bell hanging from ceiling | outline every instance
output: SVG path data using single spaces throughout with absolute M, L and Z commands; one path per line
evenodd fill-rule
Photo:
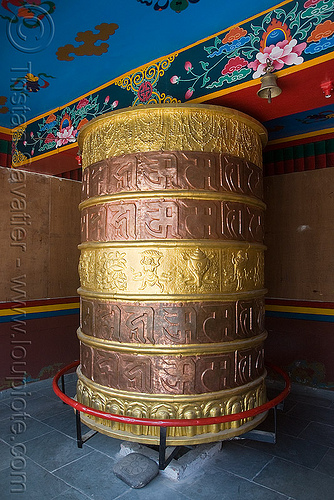
M 267 65 L 265 69 L 265 75 L 261 79 L 261 86 L 257 93 L 258 96 L 262 98 L 268 99 L 268 103 L 271 103 L 271 99 L 281 94 L 282 90 L 278 86 L 276 81 L 277 79 L 276 75 L 271 72 L 275 71 L 271 61 L 268 57 L 267 61 Z

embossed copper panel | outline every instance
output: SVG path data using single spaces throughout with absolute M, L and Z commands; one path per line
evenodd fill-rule
M 186 199 L 170 199 L 162 198 L 131 200 L 114 200 L 82 209 L 81 224 L 82 241 L 108 241 L 166 239 L 199 239 L 244 241 L 261 243 L 263 239 L 263 208 L 259 203 L 255 204 L 232 200 Z
M 81 323 L 78 334 L 81 345 L 81 362 L 77 394 L 78 400 L 93 407 L 114 413 L 153 418 L 190 418 L 221 415 L 238 412 L 262 404 L 265 400 L 263 345 L 266 334 L 264 329 L 263 224 L 261 145 L 265 132 L 257 122 L 232 110 L 209 106 L 142 106 L 108 115 L 87 125 L 79 138 L 84 157 L 82 202 L 80 206 L 82 239 L 79 269 L 81 282 Z M 168 444 L 208 442 L 233 437 L 257 425 L 262 417 L 218 425 L 168 429 Z M 123 439 L 154 443 L 158 442 L 158 429 L 119 424 L 85 416 L 84 421 L 92 428 Z
M 247 300 L 209 302 L 188 302 L 184 304 L 165 302 L 146 303 L 113 301 L 81 297 L 81 330 L 85 335 L 109 341 L 123 343 L 136 343 L 144 345 L 166 345 L 205 344 L 227 342 L 246 339 L 259 336 L 264 333 L 264 301 L 263 297 Z
M 149 394 L 162 394 L 195 395 L 231 389 L 253 381 L 263 374 L 263 348 L 259 347 L 217 354 L 191 356 L 143 355 L 139 352 L 130 354 L 116 353 L 111 350 L 101 349 L 87 345 L 81 342 L 81 374 L 100 385 L 126 392 L 135 392 Z
M 252 196 L 262 199 L 262 169 L 258 166 L 241 158 L 229 154 L 215 153 L 207 153 L 199 151 L 154 151 L 142 153 L 136 153 L 107 158 L 89 166 L 83 171 L 82 196 L 82 202 L 89 198 L 122 192 L 172 190 L 203 190 L 211 192 L 222 192 L 240 194 L 247 196 Z

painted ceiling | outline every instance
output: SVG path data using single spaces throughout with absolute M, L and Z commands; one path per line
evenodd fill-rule
M 1 39 L 0 126 L 16 130 L 14 160 L 18 166 L 27 160 L 73 144 L 82 125 L 95 116 L 114 109 L 156 102 L 207 102 L 232 107 L 250 114 L 267 125 L 272 141 L 299 134 L 334 128 L 334 97 L 325 98 L 324 84 L 334 80 L 333 48 L 334 44 L 334 0 L 283 1 L 280 5 L 274 0 L 236 1 L 214 0 L 159 0 L 85 1 L 2 0 L 0 9 Z M 283 93 L 270 104 L 256 95 L 267 58 L 272 61 Z

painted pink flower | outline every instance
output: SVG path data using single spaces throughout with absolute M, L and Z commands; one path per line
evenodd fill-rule
M 175 75 L 170 78 L 170 82 L 173 84 L 178 84 L 180 79 L 180 77 L 179 77 Z
M 305 42 L 297 45 L 297 40 L 293 39 L 290 42 L 286 40 L 279 42 L 275 45 L 270 45 L 269 47 L 265 47 L 264 51 L 257 54 L 255 61 L 248 64 L 248 67 L 254 70 L 253 79 L 257 78 L 264 74 L 268 58 L 272 63 L 275 70 L 279 70 L 285 65 L 300 65 L 304 60 L 300 55 L 307 45 Z
M 30 134 L 31 139 L 34 135 L 32 131 L 31 130 Z
M 104 101 L 105 105 L 106 104 L 108 103 L 110 98 L 109 95 L 107 96 L 106 97 Z
M 184 65 L 185 69 L 187 72 L 188 74 L 193 68 L 191 62 L 188 61 L 184 63 L 186 64 Z
M 118 106 L 119 103 L 116 99 L 112 104 L 111 106 L 113 110 L 114 109 Z
M 88 99 L 84 98 L 85 99 L 81 99 L 77 105 L 76 109 L 80 109 L 84 107 L 88 104 L 89 104 L 89 103 Z
M 58 140 L 57 138 L 56 146 L 57 148 L 66 144 L 70 142 L 75 142 L 76 140 L 77 129 L 74 130 L 73 126 L 69 126 L 64 128 L 59 132 L 57 132 Z
M 45 139 L 45 141 L 43 142 L 48 143 L 55 141 L 56 139 L 57 138 L 53 135 L 55 134 L 49 133 Z
M 304 4 L 304 8 L 306 9 L 310 7 L 312 7 L 318 4 L 321 0 L 307 0 Z
M 27 141 L 23 141 L 23 145 L 26 146 L 27 145 Z
M 191 98 L 192 94 L 193 96 L 194 89 L 192 88 L 188 88 L 188 89 L 185 95 L 185 99 L 187 99 Z
M 233 72 L 238 71 L 242 68 L 246 66 L 247 66 L 247 62 L 244 58 L 240 58 L 238 55 L 237 57 L 231 58 L 225 66 L 221 72 L 222 75 L 228 74 L 228 73 L 232 74 Z
M 31 156 L 35 155 L 34 154 L 34 149 L 32 149 L 31 152 Z

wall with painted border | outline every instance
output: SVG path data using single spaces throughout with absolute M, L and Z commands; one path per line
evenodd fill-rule
M 0 250 L 4 260 L 0 270 L 1 291 L 0 297 L 0 390 L 9 387 L 13 381 L 24 377 L 27 381 L 37 380 L 53 376 L 60 367 L 78 357 L 78 342 L 75 334 L 79 323 L 79 299 L 76 293 L 79 283 L 77 270 L 79 254 L 77 247 L 80 241 L 80 219 L 78 205 L 80 201 L 81 183 L 74 181 L 12 169 L 0 168 L 0 188 L 1 192 L 0 209 L 2 223 L 0 231 Z

